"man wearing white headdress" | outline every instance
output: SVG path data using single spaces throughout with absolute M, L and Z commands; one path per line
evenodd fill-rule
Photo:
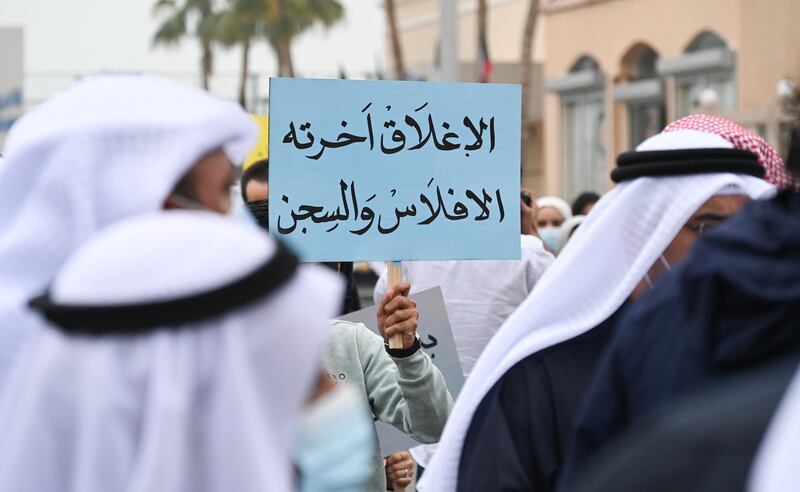
M 563 252 L 519 309 L 511 316 L 482 354 L 456 403 L 440 442 L 440 446 L 420 486 L 426 491 L 477 490 L 552 490 L 556 482 L 576 410 L 593 370 L 624 304 L 646 291 L 672 265 L 684 257 L 701 230 L 738 211 L 747 199 L 770 195 L 775 189 L 758 177 L 765 173 L 755 155 L 712 133 L 687 130 L 659 134 L 640 145 L 635 152 L 621 155 L 612 178 L 620 184 L 598 202 Z
M 301 267 L 293 255 L 255 228 L 213 214 L 177 211 L 149 214 L 119 222 L 99 232 L 65 262 L 45 294 L 30 303 L 45 317 L 12 373 L 0 409 L 0 490 L 31 491 L 281 491 L 297 490 L 293 462 L 301 470 L 300 489 L 304 490 L 303 465 L 334 442 L 340 452 L 337 474 L 357 481 L 345 490 L 356 490 L 366 482 L 370 466 L 370 418 L 355 394 L 343 387 L 316 399 L 304 413 L 303 407 L 320 379 L 320 359 L 331 318 L 337 311 L 343 285 L 334 275 L 312 266 Z M 307 299 L 314 298 L 314 309 L 307 309 Z
M 10 130 L 4 147 L 5 164 L 0 170 L 0 342 L 0 389 L 18 350 L 36 322 L 34 317 L 23 308 L 27 299 L 42 290 L 66 257 L 96 231 L 123 218 L 168 207 L 201 207 L 223 213 L 230 208 L 229 188 L 233 177 L 231 165 L 241 163 L 257 137 L 257 127 L 237 105 L 216 98 L 200 90 L 148 76 L 101 76 L 84 79 L 23 115 Z

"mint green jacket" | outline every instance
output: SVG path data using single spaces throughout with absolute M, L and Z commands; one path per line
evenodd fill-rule
M 385 351 L 383 339 L 363 325 L 337 320 L 332 323 L 332 331 L 324 358 L 324 366 L 330 376 L 338 383 L 349 384 L 356 388 L 376 420 L 388 423 L 421 443 L 433 443 L 438 441 L 453 404 L 443 376 L 431 361 L 430 357 L 421 350 L 406 358 L 392 358 Z M 375 448 L 375 469 L 367 491 L 386 491 L 383 459 L 379 453 L 377 432 L 373 431 Z

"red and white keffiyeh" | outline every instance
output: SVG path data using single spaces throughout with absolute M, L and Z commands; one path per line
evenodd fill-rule
M 756 155 L 760 164 L 766 169 L 765 180 L 780 189 L 787 189 L 799 185 L 787 171 L 783 160 L 777 151 L 762 138 L 732 121 L 721 117 L 703 114 L 693 114 L 669 124 L 663 131 L 665 133 L 680 130 L 692 130 L 715 134 L 730 142 L 736 148 L 749 151 Z

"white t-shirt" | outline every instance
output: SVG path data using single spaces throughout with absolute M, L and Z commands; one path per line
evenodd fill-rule
M 552 254 L 546 251 L 541 240 L 537 236 L 521 235 L 521 260 L 403 261 L 404 280 L 411 282 L 411 294 L 439 286 L 441 288 L 460 363 L 466 378 L 483 350 L 506 319 L 526 298 L 544 272 L 554 260 Z M 418 446 L 410 450 L 413 458 L 421 466 L 426 466 L 436 449 L 436 444 Z M 387 290 L 387 270 L 383 270 L 375 286 L 374 298 L 376 305 Z
M 462 369 L 466 378 L 486 345 L 502 324 L 530 293 L 537 281 L 554 260 L 553 256 L 545 250 L 542 241 L 535 236 L 521 235 L 521 260 L 423 261 L 403 262 L 404 279 L 411 283 L 411 294 L 439 286 L 441 288 Z M 387 273 L 385 269 L 375 286 L 374 299 L 377 304 L 387 290 Z

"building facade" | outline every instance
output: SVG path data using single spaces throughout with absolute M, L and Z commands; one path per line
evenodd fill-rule
M 604 191 L 610 187 L 607 176 L 618 154 L 632 148 L 649 136 L 661 130 L 666 123 L 695 112 L 709 112 L 733 119 L 764 137 L 778 148 L 784 147 L 785 122 L 776 88 L 780 80 L 800 78 L 800 31 L 793 25 L 800 14 L 800 2 L 792 0 L 550 0 L 544 2 L 545 36 L 544 44 L 545 72 L 544 114 L 546 190 L 569 198 L 586 189 Z
M 611 187 L 608 176 L 618 154 L 632 148 L 672 120 L 698 111 L 726 116 L 757 132 L 778 148 L 784 148 L 787 124 L 775 86 L 782 80 L 800 80 L 800 30 L 793 25 L 800 16 L 800 0 L 539 0 L 541 9 L 534 42 L 535 78 L 530 126 L 531 143 L 523 160 L 523 184 L 540 194 L 555 194 L 570 199 L 583 190 L 605 191 Z M 410 72 L 430 76 L 435 68 L 438 42 L 439 0 L 396 0 L 401 38 Z M 513 66 L 519 63 L 523 31 L 529 4 L 528 0 L 489 0 L 488 44 L 492 60 L 512 68 L 506 75 L 497 74 L 491 81 L 513 82 Z M 459 37 L 462 80 L 473 81 L 477 56 L 477 1 L 461 0 L 459 4 Z
M 411 78 L 434 80 L 438 78 L 440 34 L 440 0 L 395 0 L 400 38 L 407 72 Z M 487 35 L 488 52 L 493 64 L 489 82 L 502 83 L 520 83 L 522 76 L 521 60 L 523 34 L 529 6 L 528 0 L 487 0 L 489 9 Z M 542 129 L 543 109 L 543 43 L 542 20 L 536 26 L 533 47 L 532 88 L 529 100 L 528 121 L 523 125 L 525 144 L 523 148 L 522 185 L 540 194 L 544 192 L 544 133 Z M 480 74 L 477 8 L 477 0 L 458 0 L 459 80 L 466 82 L 478 82 Z M 392 67 L 392 53 L 388 40 L 386 58 L 388 67 Z

